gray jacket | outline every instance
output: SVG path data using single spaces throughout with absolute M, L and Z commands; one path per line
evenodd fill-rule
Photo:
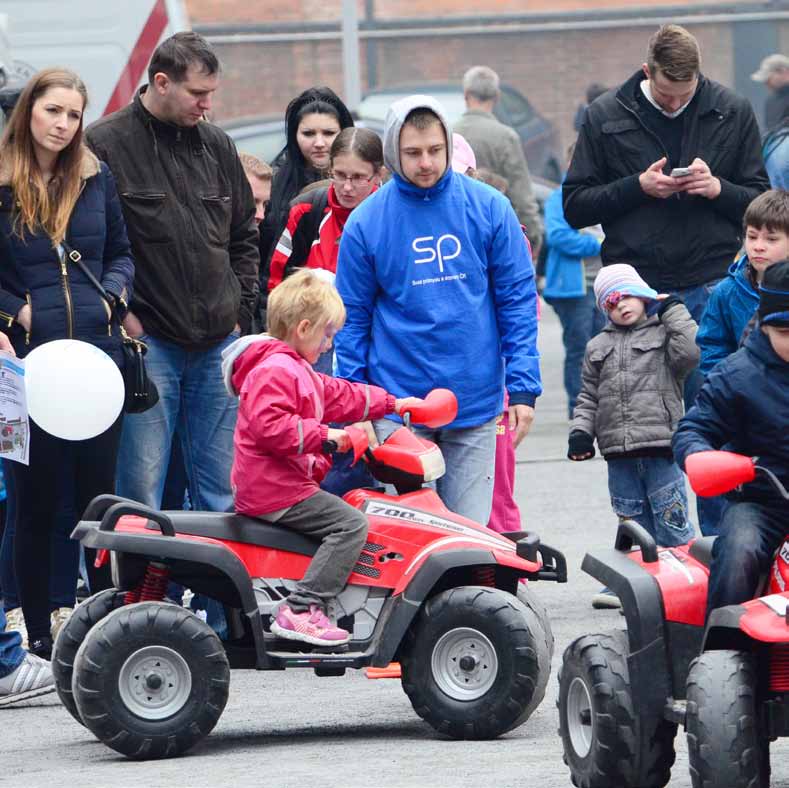
M 632 328 L 620 327 L 611 322 L 588 343 L 583 365 L 581 389 L 574 412 L 571 431 L 580 430 L 596 438 L 602 456 L 636 452 L 640 450 L 670 447 L 672 435 L 683 412 L 683 381 L 698 363 L 700 353 L 695 341 L 697 327 L 683 303 L 677 302 L 667 307 L 660 318 L 653 316 Z
M 454 126 L 453 130 L 465 138 L 474 152 L 478 167 L 487 169 L 506 179 L 509 184 L 507 193 L 520 222 L 525 226 L 528 237 L 534 249 L 540 245 L 543 235 L 543 224 L 535 196 L 529 171 L 519 136 L 515 130 L 499 121 L 493 114 L 474 109 L 465 112 Z

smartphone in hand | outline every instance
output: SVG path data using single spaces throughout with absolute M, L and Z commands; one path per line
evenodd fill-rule
M 677 167 L 672 169 L 670 173 L 670 177 L 675 178 L 688 176 L 694 174 L 690 167 Z

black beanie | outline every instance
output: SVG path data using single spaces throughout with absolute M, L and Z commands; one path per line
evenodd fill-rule
M 784 327 L 789 327 L 789 260 L 785 260 L 766 269 L 759 291 L 759 300 L 758 315 L 760 324 Z

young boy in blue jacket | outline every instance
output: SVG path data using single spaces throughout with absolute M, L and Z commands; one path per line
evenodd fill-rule
M 705 377 L 718 363 L 738 349 L 746 329 L 757 308 L 759 300 L 758 287 L 768 267 L 789 257 L 789 194 L 781 190 L 771 190 L 762 194 L 750 203 L 744 216 L 745 255 L 730 266 L 728 277 L 719 283 L 712 293 L 699 326 L 697 340 L 701 353 L 699 369 Z
M 782 261 L 767 268 L 759 291 L 758 326 L 749 336 L 743 347 L 717 366 L 708 377 L 693 407 L 680 422 L 672 442 L 675 459 L 684 470 L 688 455 L 725 446 L 734 452 L 759 457 L 759 464 L 773 472 L 785 486 L 789 486 L 789 261 Z M 765 479 L 744 486 L 724 514 L 719 535 L 713 546 L 707 606 L 708 613 L 717 608 L 741 603 L 753 598 L 761 575 L 768 570 L 774 552 L 789 532 L 789 507 Z

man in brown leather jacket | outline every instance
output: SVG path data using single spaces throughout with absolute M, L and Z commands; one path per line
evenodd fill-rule
M 257 294 L 258 238 L 252 193 L 232 141 L 224 132 L 203 120 L 219 82 L 219 63 L 209 44 L 196 33 L 181 32 L 164 41 L 154 53 L 148 71 L 149 80 L 130 105 L 94 123 L 86 132 L 88 144 L 109 166 L 116 179 L 136 265 L 135 292 L 125 324 L 130 335 L 140 337 L 148 344 L 147 368 L 160 393 L 160 402 L 146 413 L 125 416 L 118 466 L 118 493 L 154 507 L 159 507 L 174 433 L 181 439 L 193 508 L 223 511 L 233 505 L 229 479 L 236 405 L 223 388 L 220 363 L 222 350 L 249 327 Z

